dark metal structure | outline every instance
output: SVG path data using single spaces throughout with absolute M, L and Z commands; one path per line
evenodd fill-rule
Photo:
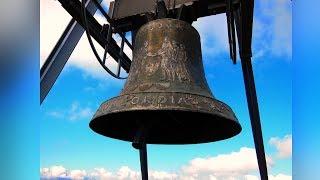
M 139 32 L 143 31 L 143 27 L 151 21 L 162 21 L 156 19 L 163 19 L 167 18 L 179 20 L 191 24 L 199 18 L 222 13 L 226 13 L 226 17 L 228 26 L 228 33 L 230 52 L 230 56 L 233 63 L 236 63 L 236 40 L 235 36 L 237 35 L 239 51 L 242 66 L 248 106 L 261 178 L 263 180 L 267 180 L 268 176 L 262 134 L 259 112 L 251 62 L 252 53 L 251 48 L 253 14 L 254 0 L 116 0 L 110 3 L 108 14 L 101 6 L 101 0 L 65 0 L 59 0 L 62 6 L 73 18 L 69 24 L 41 69 L 40 73 L 41 77 L 41 104 L 47 95 L 71 54 L 82 34 L 85 30 L 92 48 L 98 61 L 105 70 L 114 77 L 121 79 L 120 74 L 120 70 L 130 71 L 128 80 L 125 88 L 118 100 L 123 101 L 124 96 L 130 95 L 129 85 L 148 82 L 144 78 L 132 79 L 143 76 L 137 75 L 143 64 L 133 62 L 131 66 L 131 60 L 123 51 L 123 47 L 125 43 L 139 56 L 139 48 L 143 46 L 140 41 L 144 37 L 140 37 Z M 134 125 L 130 126 L 132 132 L 124 132 L 129 136 L 121 137 L 122 133 L 116 134 L 107 134 L 115 131 L 108 131 L 113 122 L 107 126 L 102 126 L 107 129 L 99 129 L 101 121 L 98 121 L 101 111 L 97 111 L 96 118 L 90 125 L 96 132 L 121 139 L 133 141 L 133 147 L 139 149 L 140 153 L 141 168 L 143 180 L 148 179 L 147 162 L 147 143 L 163 143 L 166 138 L 161 139 L 157 139 L 157 134 L 153 135 L 154 139 L 147 139 L 146 137 L 148 127 Z M 219 103 L 213 105 L 221 106 L 227 112 L 223 113 L 229 118 L 228 125 L 234 127 L 232 132 L 217 137 L 217 140 L 227 138 L 239 133 L 241 128 L 235 117 L 232 117 L 232 111 L 226 106 Z M 177 138 L 177 141 L 172 140 L 172 143 L 180 142 L 184 143 L 203 142 L 213 141 L 215 139 L 205 139 L 209 136 L 202 137 L 198 137 L 192 142 L 192 138 L 186 139 L 189 142 L 183 142 L 181 138 L 173 132 L 172 135 Z M 108 52 L 118 64 L 117 72 L 115 73 L 110 70 L 106 64 L 106 55 Z M 113 118 L 117 119 L 116 111 L 122 108 L 113 106 L 107 101 L 103 115 L 112 114 Z M 99 24 L 93 16 L 97 8 L 102 13 L 109 23 L 104 25 Z M 106 50 L 102 58 L 98 55 L 92 42 L 91 38 L 93 38 Z M 119 34 L 122 41 L 120 47 L 111 36 L 115 33 Z M 209 89 L 197 92 L 203 92 L 210 99 L 214 102 L 219 102 L 212 97 Z M 131 31 L 132 39 L 132 43 L 127 40 L 125 34 Z M 203 83 L 204 90 L 206 86 L 205 79 L 198 77 L 197 82 Z M 182 69 L 193 71 L 190 65 Z M 183 92 L 183 87 L 176 84 L 176 87 Z M 171 39 L 178 38 L 173 36 Z M 193 83 L 192 86 L 198 86 Z M 211 112 L 214 117 L 215 113 Z M 171 91 L 164 91 L 167 93 Z

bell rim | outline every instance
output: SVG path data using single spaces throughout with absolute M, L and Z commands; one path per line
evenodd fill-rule
M 222 138 L 207 138 L 199 140 L 199 139 L 193 141 L 191 140 L 187 140 L 182 142 L 162 141 L 162 142 L 150 140 L 145 141 L 146 144 L 161 145 L 185 145 L 202 144 L 211 143 L 228 139 L 232 138 L 239 134 L 242 130 L 242 128 L 240 124 L 237 120 L 233 120 L 222 117 L 224 119 L 218 120 L 228 122 L 229 126 L 231 123 L 234 129 L 235 129 L 233 132 Z M 103 116 L 104 115 L 96 117 L 94 119 L 90 121 L 89 126 L 92 131 L 101 135 L 105 137 L 123 141 L 126 142 L 132 142 L 135 140 L 132 138 L 120 138 L 115 136 L 111 136 L 105 133 L 102 133 L 98 131 L 94 127 L 94 123 L 97 123 L 97 121 L 104 121 L 102 120 L 97 120 Z M 194 113 L 205 114 L 207 114 L 206 113 L 198 111 Z M 177 111 L 184 112 L 189 112 L 191 111 L 183 110 L 179 110 Z M 120 112 L 114 112 L 107 115 L 109 115 L 116 114 Z M 135 110 L 133 111 L 138 112 L 143 111 L 141 110 Z M 154 110 L 146 110 L 143 112 L 148 111 L 156 111 Z M 176 111 L 178 110 L 174 110 L 170 109 L 170 111 Z M 126 111 L 124 112 L 128 112 L 130 111 Z
M 135 96 L 139 95 L 156 94 L 175 94 L 186 95 L 190 95 L 202 98 L 206 98 L 213 102 L 217 102 L 221 105 L 225 106 L 230 113 L 231 116 L 229 117 L 226 116 L 222 113 L 218 112 L 216 113 L 221 114 L 222 117 L 227 118 L 234 119 L 234 121 L 238 122 L 238 120 L 235 114 L 230 106 L 223 102 L 217 99 L 212 95 L 213 96 L 206 96 L 201 94 L 197 94 L 184 92 L 179 91 L 175 92 L 155 92 L 151 91 L 153 92 L 142 92 L 127 94 L 122 94 L 111 98 L 101 103 L 101 104 L 97 111 L 92 119 L 103 115 L 98 115 L 97 117 L 97 114 L 103 105 L 107 104 L 115 100 L 122 99 L 126 97 L 124 96 Z M 185 109 L 193 111 L 193 109 L 184 107 L 176 108 L 178 107 L 166 107 L 168 108 L 162 107 L 158 107 L 158 109 L 153 109 L 156 110 L 181 110 Z M 126 109 L 119 109 L 111 110 L 113 111 L 106 113 L 108 114 L 120 112 L 132 111 L 137 110 L 148 110 L 146 109 L 139 109 L 130 108 Z M 208 113 L 211 111 L 201 110 L 196 111 L 199 112 Z M 147 109 L 150 110 L 154 110 L 152 109 Z M 105 112 L 104 116 L 106 114 Z
M 112 98 L 102 103 L 97 112 L 91 121 L 89 125 L 92 130 L 97 133 L 110 138 L 113 138 L 129 142 L 133 141 L 132 137 L 124 137 L 126 138 L 114 136 L 107 132 L 109 127 L 99 127 L 99 123 L 106 124 L 113 123 L 112 117 L 120 114 L 124 114 L 129 113 L 127 114 L 140 113 L 150 113 L 172 112 L 191 113 L 199 115 L 199 116 L 204 115 L 210 117 L 210 121 L 206 120 L 200 121 L 200 124 L 212 126 L 212 124 L 216 123 L 220 123 L 224 126 L 230 126 L 231 129 L 233 129 L 232 132 L 226 133 L 228 135 L 221 137 L 216 138 L 210 137 L 204 138 L 200 138 L 196 140 L 182 140 L 181 142 L 175 141 L 174 142 L 166 141 L 159 142 L 159 141 L 150 140 L 146 143 L 151 144 L 169 144 L 167 145 L 174 144 L 178 145 L 181 144 L 197 144 L 208 143 L 222 140 L 230 138 L 240 133 L 242 129 L 240 124 L 238 120 L 234 114 L 231 108 L 226 104 L 214 98 L 198 95 L 196 95 L 204 98 L 208 98 L 214 102 L 218 102 L 229 108 L 230 113 L 232 113 L 232 116 L 226 116 L 225 114 L 217 112 L 213 113 L 212 112 L 199 109 L 193 109 L 186 107 L 163 107 L 155 109 L 149 109 L 145 108 L 137 109 L 132 108 L 122 109 L 118 109 L 110 111 L 106 111 L 105 113 L 101 113 L 101 108 L 105 103 L 112 102 L 112 100 L 121 98 L 125 98 L 123 94 Z M 131 120 L 121 120 L 124 124 L 129 122 Z M 136 93 L 139 94 L 149 94 L 144 92 L 145 93 Z

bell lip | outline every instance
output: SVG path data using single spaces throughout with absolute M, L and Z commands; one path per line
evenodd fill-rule
M 152 144 L 165 144 L 170 145 L 189 144 L 195 144 L 208 143 L 222 140 L 230 138 L 240 133 L 242 129 L 241 126 L 231 108 L 226 104 L 221 101 L 214 98 L 200 95 L 196 94 L 191 94 L 198 96 L 211 99 L 212 102 L 216 101 L 227 107 L 230 111 L 228 116 L 222 113 L 216 112 L 215 113 L 201 109 L 193 109 L 186 107 L 174 107 L 176 108 L 168 107 L 163 107 L 159 109 L 146 109 L 148 108 L 140 109 L 115 109 L 101 113 L 100 108 L 105 104 L 110 102 L 116 99 L 123 98 L 127 95 L 122 95 L 114 97 L 102 103 L 97 112 L 91 121 L 89 125 L 92 130 L 97 133 L 107 137 L 129 142 L 133 141 L 132 135 L 131 137 L 120 137 L 116 135 L 112 135 L 110 133 L 109 124 L 113 124 L 114 122 L 113 116 L 119 113 L 125 113 L 150 112 L 154 112 L 158 113 L 162 111 L 196 113 L 210 117 L 210 123 L 207 119 L 202 121 L 203 124 L 215 128 L 211 123 L 215 122 L 219 123 L 223 126 L 229 126 L 232 130 L 224 135 L 217 138 L 213 138 L 211 137 L 194 140 L 184 140 L 181 142 L 163 141 L 161 142 L 157 141 L 149 140 L 145 143 Z M 121 120 L 123 124 L 129 123 L 131 119 L 124 119 L 126 120 Z M 102 128 L 98 128 L 99 124 L 102 125 L 100 123 L 104 124 Z M 116 128 L 122 128 L 118 123 Z M 104 117 L 109 118 L 109 119 L 102 118 Z M 197 130 L 193 131 L 197 133 Z M 140 92 L 136 94 L 141 94 Z M 133 93 L 129 95 L 134 95 Z
M 163 145 L 185 145 L 204 144 L 211 143 L 228 139 L 230 139 L 238 135 L 242 130 L 242 128 L 236 117 L 235 120 L 229 119 L 218 114 L 216 115 L 223 119 L 217 120 L 220 121 L 224 121 L 231 125 L 234 130 L 229 134 L 225 136 L 222 138 L 211 138 L 203 139 L 199 140 L 199 139 L 193 141 L 191 140 L 180 142 L 173 142 L 171 141 L 161 142 L 150 140 L 146 140 L 145 142 L 146 144 Z M 117 136 L 113 136 L 107 133 L 103 133 L 99 131 L 95 128 L 95 124 L 100 121 L 107 121 L 100 118 L 103 116 L 99 116 L 95 117 L 90 121 L 89 126 L 92 131 L 96 133 L 105 137 L 127 142 L 133 143 L 133 138 L 121 138 Z M 149 112 L 156 111 L 162 111 L 160 110 L 132 110 L 130 111 L 120 111 L 123 112 L 137 112 L 142 111 L 140 112 L 151 111 Z M 191 112 L 187 110 L 175 109 L 170 109 L 171 110 L 169 111 Z M 199 111 L 193 111 L 196 113 L 203 114 L 207 114 L 207 113 Z M 115 114 L 120 112 L 115 112 L 107 114 L 110 115 Z M 162 110 L 165 111 L 167 110 Z

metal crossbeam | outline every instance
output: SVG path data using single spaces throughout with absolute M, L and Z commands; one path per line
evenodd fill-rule
M 76 46 L 80 39 L 84 31 L 80 24 L 77 22 L 75 18 L 72 18 L 68 25 L 61 36 L 58 41 L 41 68 L 40 73 L 40 103 L 42 103 L 54 84 L 56 80 L 61 72 Z M 93 3 L 87 3 L 86 7 L 90 13 L 94 14 L 97 9 Z M 97 1 L 101 3 L 102 0 Z
M 107 39 L 104 33 L 100 33 L 103 31 L 103 26 L 99 24 L 95 18 L 87 11 L 87 18 L 90 31 L 91 34 L 94 39 L 104 48 L 107 43 Z M 74 17 L 77 21 L 79 23 L 83 26 L 84 26 L 84 22 L 82 16 L 81 6 L 81 2 L 77 0 L 59 0 L 64 8 L 68 11 L 70 15 Z M 108 52 L 113 58 L 116 62 L 117 62 L 120 57 L 120 48 L 117 44 L 115 40 L 111 37 L 109 44 Z M 123 54 L 121 63 L 121 67 L 128 73 L 131 65 L 131 61 L 129 57 L 125 54 Z
M 112 1 L 110 5 L 115 7 L 114 17 L 112 18 L 116 27 L 120 26 L 122 31 L 130 31 L 134 30 L 138 28 L 145 23 L 148 16 L 152 16 L 156 14 L 155 3 L 159 0 L 115 0 L 117 1 Z M 170 18 L 175 18 L 176 13 L 180 8 L 183 4 L 188 9 L 192 11 L 192 12 L 188 18 L 195 20 L 199 18 L 226 12 L 226 5 L 225 0 L 164 0 Z M 232 4 L 236 9 L 239 5 L 240 0 L 232 0 Z
M 109 23 L 110 24 L 112 25 L 113 21 L 111 17 L 107 14 L 101 5 L 97 0 L 92 0 L 95 4 L 99 10 L 107 20 Z M 125 33 L 122 32 L 118 32 L 120 36 L 128 46 L 132 49 L 133 49 L 133 47 L 131 43 L 129 42 L 125 36 Z M 110 7 L 109 10 L 111 9 Z

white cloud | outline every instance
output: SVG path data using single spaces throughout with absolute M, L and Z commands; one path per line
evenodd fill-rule
M 202 52 L 206 55 L 215 56 L 222 53 L 227 53 L 229 50 L 227 29 L 226 18 L 225 14 L 221 14 L 213 16 L 205 17 L 199 19 L 193 24 L 195 28 L 199 31 L 201 39 Z
M 69 177 L 72 179 L 78 180 L 83 179 L 87 176 L 87 174 L 85 170 L 73 170 L 71 171 L 70 172 Z
M 139 172 L 132 170 L 128 167 L 126 166 L 121 167 L 118 171 L 116 176 L 117 178 L 118 179 L 123 180 L 127 179 L 125 180 L 138 180 L 140 175 Z
M 270 175 L 269 178 L 271 180 L 292 180 L 292 176 L 287 175 L 283 174 L 279 174 L 277 175 L 273 176 L 275 175 Z
M 102 180 L 106 179 L 110 179 L 112 177 L 112 173 L 103 168 L 95 168 L 94 170 L 89 176 L 93 178 L 93 179 L 97 179 L 100 178 Z
M 61 166 L 54 166 L 50 168 L 41 168 L 40 171 L 41 179 L 45 179 L 52 180 L 59 178 L 74 180 L 81 180 L 85 179 L 94 180 L 141 180 L 140 172 L 133 170 L 126 166 L 121 167 L 114 173 L 107 170 L 103 168 L 96 168 L 90 173 L 84 170 L 68 170 Z M 149 171 L 149 179 L 152 180 L 200 180 L 198 179 L 205 180 L 260 180 L 259 176 L 255 175 L 248 174 L 244 175 L 234 175 L 219 177 L 215 176 L 211 174 L 200 174 L 202 173 L 192 175 L 180 173 L 180 174 L 166 172 L 164 171 Z M 274 175 L 269 175 L 269 180 L 292 180 L 292 176 L 279 173 L 281 174 Z
M 47 113 L 48 115 L 52 117 L 57 118 L 59 119 L 64 117 L 64 114 L 62 112 L 56 111 L 51 111 Z
M 54 166 L 50 168 L 51 177 L 52 176 L 61 177 L 65 177 L 66 175 L 66 169 L 62 166 Z
M 40 66 L 43 66 L 42 65 L 54 46 L 63 32 L 67 25 L 71 19 L 71 17 L 64 9 L 61 5 L 59 1 L 51 0 L 41 0 L 40 3 Z
M 258 58 L 267 53 L 279 57 L 283 57 L 290 60 L 292 56 L 292 18 L 291 1 L 283 0 L 263 0 L 259 2 L 259 7 L 254 10 L 257 15 L 254 20 L 253 46 L 254 52 L 257 57 Z
M 287 135 L 282 138 L 277 137 L 273 137 L 269 140 L 269 144 L 275 147 L 276 147 L 277 151 L 277 156 L 280 158 L 288 158 L 292 156 L 292 135 Z
M 62 166 L 53 166 L 49 168 L 41 168 L 40 171 L 42 177 L 44 178 L 61 177 L 67 177 L 67 172 L 66 168 L 65 168 Z
M 245 180 L 258 180 L 260 179 L 256 176 L 252 175 L 245 175 Z
M 256 180 L 261 179 L 256 174 L 258 173 L 258 169 L 255 152 L 252 148 L 243 147 L 239 151 L 226 154 L 223 154 L 212 157 L 202 158 L 196 158 L 191 160 L 186 165 L 182 166 L 180 170 L 176 172 L 149 170 L 149 179 L 152 180 L 224 180 Z M 102 168 L 96 168 L 92 171 L 78 170 L 68 170 L 61 166 L 54 166 L 50 168 L 41 168 L 40 170 L 42 178 L 52 179 L 56 177 L 62 177 L 74 179 L 107 180 L 140 180 L 141 176 L 140 171 L 134 170 L 127 166 L 120 167 L 115 173 Z M 269 180 L 291 180 L 292 176 L 279 173 L 281 174 L 269 175 Z M 270 168 L 273 164 L 272 159 L 267 156 L 267 163 Z
M 252 46 L 254 59 L 258 59 L 266 55 L 270 55 L 280 57 L 285 57 L 285 59 L 290 59 L 292 52 L 292 22 L 291 1 L 283 0 L 263 0 L 258 3 L 259 7 L 255 9 L 255 13 L 253 27 L 253 44 Z M 226 14 L 221 14 L 198 19 L 194 24 L 194 25 L 201 35 L 202 52 L 206 55 L 215 56 L 221 54 L 229 54 L 229 50 L 226 19 Z
M 174 173 L 171 173 L 163 171 L 151 171 L 150 174 L 150 179 L 159 180 L 168 180 L 177 179 L 178 175 Z
M 222 154 L 214 157 L 202 158 L 196 158 L 190 161 L 188 165 L 183 167 L 182 169 L 184 173 L 192 175 L 197 174 L 211 174 L 217 177 L 224 177 L 237 176 L 241 175 L 242 176 L 247 174 L 258 170 L 258 166 L 256 156 L 255 150 L 251 148 L 243 147 L 237 152 L 233 152 L 229 154 Z M 271 158 L 267 156 L 267 162 L 268 166 L 272 166 L 273 162 Z
M 94 113 L 94 112 L 91 107 L 87 106 L 81 106 L 79 102 L 75 101 L 76 102 L 73 102 L 67 110 L 64 109 L 52 111 L 48 112 L 47 115 L 48 115 L 55 118 L 62 119 L 66 119 L 71 121 L 75 121 L 83 119 L 92 117 Z
M 72 121 L 81 120 L 79 119 L 87 118 L 92 116 L 94 112 L 93 111 L 90 107 L 81 107 L 79 103 L 77 102 L 73 102 L 71 106 L 70 111 L 68 113 L 68 119 Z

